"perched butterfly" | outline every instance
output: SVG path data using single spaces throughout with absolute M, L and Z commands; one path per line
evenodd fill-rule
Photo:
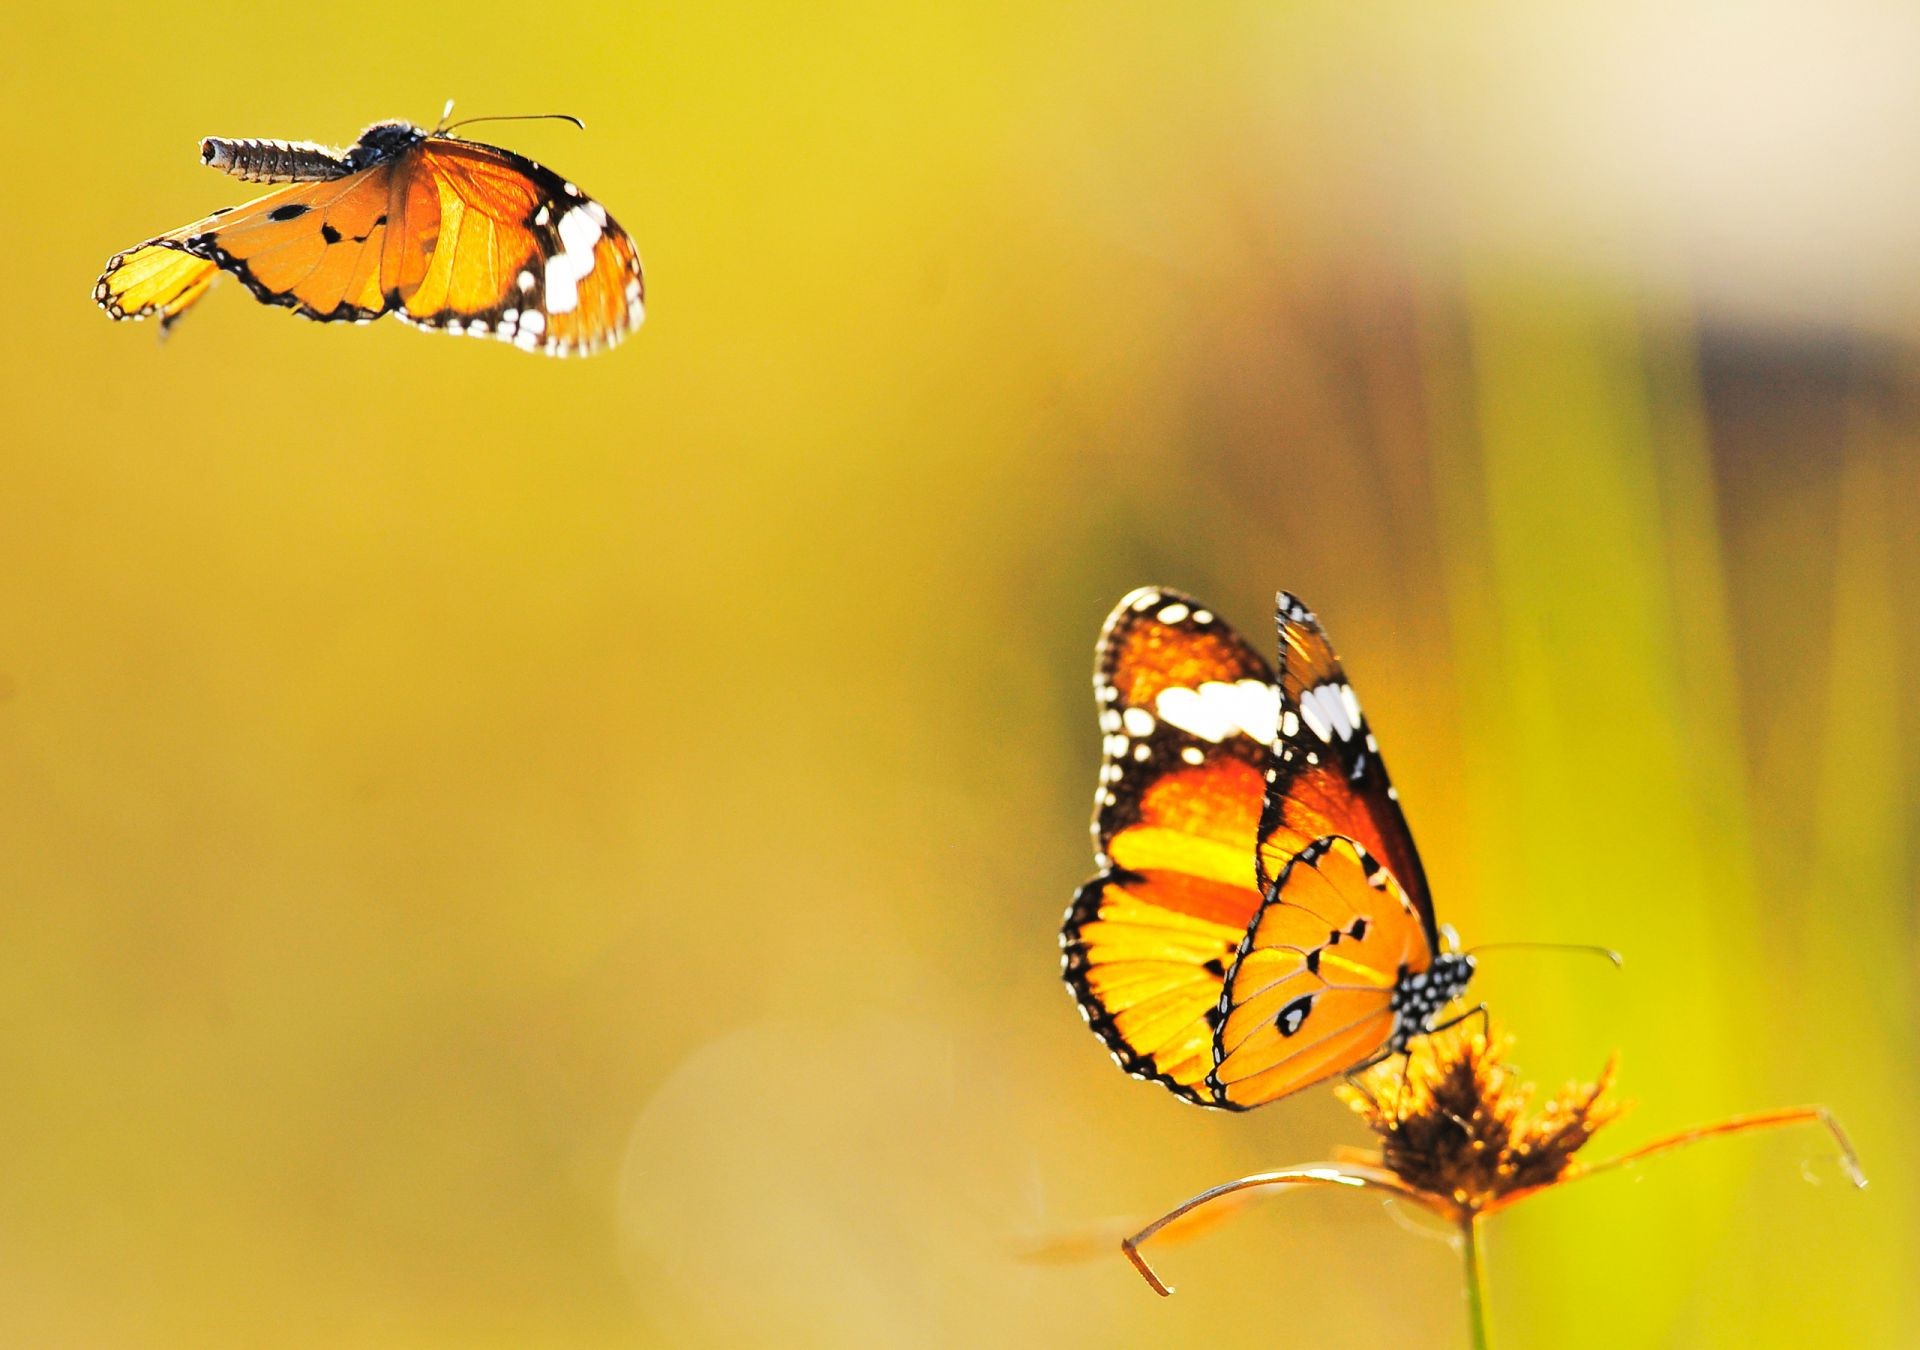
M 1165 589 L 1142 589 L 1126 597 L 1110 616 L 1099 643 L 1095 687 L 1105 746 L 1093 828 L 1100 873 L 1077 892 L 1062 933 L 1064 975 L 1084 1015 L 1123 1069 L 1203 1106 L 1244 1110 L 1403 1051 L 1463 992 L 1474 970 L 1474 957 L 1443 950 L 1422 866 L 1365 716 L 1316 617 L 1289 594 L 1278 597 L 1280 678 L 1242 638 L 1199 602 Z
M 96 284 L 93 297 L 115 320 L 158 316 L 164 331 L 202 297 L 221 269 L 236 274 L 262 303 L 287 306 L 311 320 L 365 323 L 391 312 L 413 326 L 496 339 L 552 355 L 588 354 L 616 344 L 643 320 L 643 280 L 636 246 L 600 204 L 545 167 L 503 149 L 456 138 L 444 119 L 431 132 L 402 121 L 375 123 L 343 152 L 310 143 L 209 138 L 201 144 L 201 161 L 244 180 L 284 184 L 249 204 L 221 211 L 113 256 Z

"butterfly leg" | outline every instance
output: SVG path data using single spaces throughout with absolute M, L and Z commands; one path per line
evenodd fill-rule
M 1377 1100 L 1361 1080 L 1362 1075 L 1401 1052 L 1389 1046 L 1361 1063 L 1345 1071 L 1342 1076 L 1345 1083 L 1362 1097 L 1376 1113 L 1381 1113 L 1381 1108 Z
M 1426 1034 L 1431 1035 L 1447 1030 L 1477 1016 L 1481 1019 L 1480 1035 L 1484 1038 L 1490 1035 L 1490 1015 L 1486 1004 L 1482 1003 L 1464 1013 L 1429 1028 Z

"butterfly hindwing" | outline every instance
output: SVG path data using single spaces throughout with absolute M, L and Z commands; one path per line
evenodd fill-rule
M 1424 870 L 1372 731 L 1330 641 L 1313 613 L 1295 597 L 1282 592 L 1277 607 L 1280 660 L 1279 722 L 1259 829 L 1259 863 L 1262 888 L 1314 839 L 1338 834 L 1359 842 L 1392 872 L 1420 915 L 1430 946 L 1437 945 L 1437 933 Z
M 1387 1044 L 1395 1028 L 1394 990 L 1406 972 L 1426 969 L 1433 958 L 1421 917 L 1392 874 L 1354 840 L 1337 836 L 1314 839 L 1290 858 L 1239 945 L 1224 982 L 1208 1087 L 1224 1104 L 1244 1108 L 1262 1104 L 1363 1063 Z
M 1164 1084 L 1181 1097 L 1205 1105 L 1215 1104 L 1204 1084 L 1213 1067 L 1213 1032 L 1224 972 L 1243 933 L 1250 891 L 1171 872 L 1145 874 L 1109 869 L 1085 884 L 1076 895 L 1062 935 L 1065 975 L 1087 1021 L 1126 1072 Z
M 322 321 L 367 322 L 385 311 L 379 268 L 387 211 L 390 165 L 383 164 L 335 179 L 284 185 L 245 205 L 220 212 L 140 245 L 109 261 L 94 294 L 115 318 L 141 318 L 155 313 L 168 325 L 204 294 L 218 269 L 234 273 L 261 302 L 293 308 L 305 317 Z

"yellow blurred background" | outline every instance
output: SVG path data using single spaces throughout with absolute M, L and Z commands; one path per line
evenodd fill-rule
M 1325 1091 L 1242 1117 L 1196 1111 L 1113 1070 L 1057 981 L 1056 924 L 1091 860 L 1084 827 L 1100 748 L 1087 681 L 1098 623 L 1122 592 L 1149 581 L 1191 590 L 1263 639 L 1276 587 L 1300 591 L 1330 625 L 1388 752 L 1446 918 L 1467 937 L 1608 942 L 1627 969 L 1547 955 L 1489 958 L 1481 984 L 1523 1067 L 1551 1086 L 1618 1053 L 1632 1110 L 1599 1153 L 1745 1108 L 1824 1101 L 1854 1132 L 1874 1185 L 1850 1192 L 1818 1136 L 1730 1140 L 1531 1202 L 1491 1228 L 1494 1332 L 1509 1345 L 1898 1345 L 1920 1315 L 1915 1003 L 1920 687 L 1920 13 L 1866 0 L 1792 9 L 1731 4 L 624 5 L 250 8 L 82 2 L 14 13 L 9 57 L 0 583 L 0 1341 L 25 1345 L 1439 1345 L 1464 1336 L 1455 1253 L 1371 1201 L 1324 1193 L 1269 1203 L 1160 1258 L 1179 1294 L 1158 1301 L 1117 1254 L 1070 1266 L 1021 1259 L 1031 1245 L 1362 1138 Z M 106 321 L 87 294 L 111 252 L 251 194 L 196 164 L 205 134 L 346 140 L 382 116 L 432 122 L 449 95 L 466 114 L 570 110 L 588 121 L 475 128 L 572 176 L 630 227 L 648 264 L 649 324 L 617 353 L 571 364 L 403 329 L 308 325 L 223 285 L 171 335 Z

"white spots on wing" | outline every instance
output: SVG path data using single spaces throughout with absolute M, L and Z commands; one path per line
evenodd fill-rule
M 1349 716 L 1345 701 L 1339 697 L 1338 691 L 1323 687 L 1321 693 L 1321 701 L 1336 734 L 1343 740 L 1351 739 L 1355 729 L 1354 722 Z
M 490 328 L 486 320 L 476 319 L 469 324 L 468 331 L 471 335 L 482 336 L 486 335 Z
M 1155 702 L 1159 718 L 1203 740 L 1216 743 L 1239 733 L 1266 745 L 1274 742 L 1279 721 L 1279 689 L 1258 679 L 1242 679 L 1234 682 L 1208 681 L 1195 688 L 1173 686 L 1160 692 Z
M 536 225 L 544 226 L 548 224 L 551 218 L 550 207 L 544 202 L 535 213 L 533 220 Z
M 1189 746 L 1182 748 L 1181 755 L 1182 760 L 1189 765 L 1198 766 L 1204 762 L 1205 755 L 1198 747 Z
M 1136 762 L 1144 762 L 1150 758 L 1151 748 L 1147 743 L 1141 742 L 1134 747 L 1133 757 Z
M 529 270 L 521 270 L 517 277 L 517 285 L 519 290 L 523 292 L 530 292 L 534 288 L 536 280 L 534 273 Z
M 1353 729 L 1358 730 L 1364 723 L 1363 715 L 1356 696 L 1349 684 L 1342 683 L 1339 691 L 1342 704 L 1348 715 L 1348 719 Z
M 1206 609 L 1195 609 L 1192 613 L 1192 618 L 1195 624 L 1202 627 L 1210 625 L 1214 619 L 1214 615 Z
M 1137 738 L 1143 738 L 1152 734 L 1156 726 L 1155 717 L 1145 709 L 1138 707 L 1128 707 L 1122 715 L 1122 721 L 1127 734 Z
M 578 303 L 578 285 L 593 271 L 596 245 L 603 234 L 601 225 L 586 207 L 573 207 L 561 217 L 557 229 L 561 244 L 560 250 L 547 259 L 545 265 L 546 308 L 549 313 L 560 314 L 573 311 Z
M 1161 598 L 1157 592 L 1147 591 L 1137 596 L 1132 603 L 1131 609 L 1136 612 L 1144 611 L 1159 603 Z
M 1317 690 L 1312 690 L 1302 697 L 1300 709 L 1302 719 L 1313 734 L 1323 742 L 1329 739 L 1332 733 L 1331 725 L 1320 705 Z
M 1110 708 L 1100 713 L 1100 725 L 1103 732 L 1110 734 L 1120 731 L 1122 726 L 1122 718 L 1119 712 Z
M 1337 737 L 1341 741 L 1351 740 L 1363 723 L 1358 701 L 1348 684 L 1327 682 L 1304 691 L 1299 699 L 1300 717 L 1320 741 L 1330 743 Z
M 1127 753 L 1130 743 L 1128 738 L 1123 735 L 1111 735 L 1104 738 L 1103 745 L 1108 756 L 1115 759 L 1123 757 Z
M 561 253 L 549 258 L 545 264 L 546 292 L 546 304 L 548 309 L 555 314 L 570 312 L 577 306 L 578 299 L 577 288 L 579 279 L 574 273 L 567 254 Z
M 544 330 L 545 324 L 545 316 L 539 309 L 530 309 L 519 317 L 519 330 L 524 334 L 540 335 Z
M 1190 607 L 1183 603 L 1176 602 L 1167 605 L 1158 612 L 1157 617 L 1160 622 L 1170 625 L 1177 625 L 1186 619 L 1191 613 Z
M 577 186 L 571 182 L 564 183 L 564 191 L 568 196 L 577 198 L 582 195 Z

